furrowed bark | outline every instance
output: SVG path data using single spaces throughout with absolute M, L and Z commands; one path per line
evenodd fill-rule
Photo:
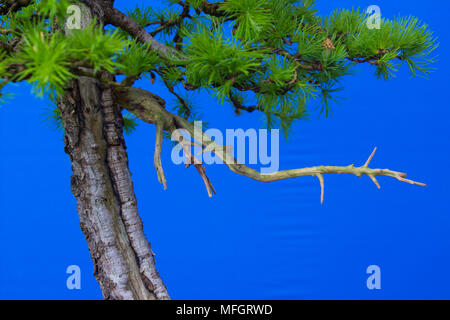
M 73 175 L 71 181 L 72 191 L 77 200 L 77 207 L 80 218 L 80 224 L 88 242 L 91 257 L 95 265 L 95 273 L 105 299 L 169 299 L 167 291 L 156 270 L 150 246 L 144 236 L 142 224 L 137 212 L 136 201 L 131 180 L 122 132 L 123 121 L 119 110 L 112 99 L 108 89 L 100 89 L 93 79 L 82 77 L 72 83 L 72 88 L 59 103 L 65 132 L 65 150 L 69 155 L 72 163 Z
M 136 196 L 135 196 L 133 184 L 128 166 L 128 160 L 125 143 L 123 137 L 123 122 L 120 109 L 114 102 L 111 89 L 105 89 L 102 93 L 102 105 L 105 117 L 105 135 L 108 145 L 107 162 L 108 162 L 115 189 L 121 208 L 121 213 L 124 224 L 133 249 L 136 255 L 140 268 L 141 275 L 145 283 L 154 294 L 157 299 L 170 299 L 168 292 L 155 267 L 154 254 L 145 236 L 142 221 L 138 213 Z
M 134 193 L 123 134 L 123 120 L 120 108 L 114 100 L 110 89 L 100 86 L 96 79 L 89 77 L 81 77 L 72 82 L 66 96 L 59 102 L 65 133 L 65 149 L 71 158 L 73 171 L 72 182 L 72 191 L 76 198 L 82 229 L 88 242 L 90 253 L 95 265 L 95 273 L 99 282 L 105 299 L 138 299 L 142 300 L 157 299 L 171 299 L 155 267 L 154 255 L 144 234 L 142 222 L 138 214 L 136 197 Z M 82 0 L 81 9 L 89 16 L 95 16 L 100 23 L 104 20 L 104 9 L 113 5 L 112 0 Z M 82 20 L 82 28 L 91 22 Z M 112 76 L 105 73 L 104 77 L 113 80 Z

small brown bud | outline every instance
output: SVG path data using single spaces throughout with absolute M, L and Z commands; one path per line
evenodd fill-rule
M 322 42 L 323 47 L 327 50 L 331 50 L 335 49 L 335 47 L 332 41 L 330 41 L 332 40 L 328 38 L 326 39 Z

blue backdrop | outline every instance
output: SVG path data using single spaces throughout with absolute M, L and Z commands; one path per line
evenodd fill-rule
M 389 178 L 379 178 L 383 188 L 379 191 L 367 177 L 359 179 L 353 176 L 326 175 L 325 204 L 320 206 L 320 189 L 316 179 L 309 177 L 264 184 L 233 174 L 223 165 L 209 166 L 207 170 L 219 194 L 209 200 L 196 170 L 174 165 L 170 160 L 169 143 L 165 144 L 163 163 L 168 181 L 168 191 L 162 191 L 152 165 L 155 128 L 142 123 L 127 139 L 131 168 L 146 233 L 156 254 L 157 266 L 174 299 L 309 299 L 313 298 L 340 299 L 387 299 L 450 298 L 448 270 L 450 246 L 449 166 L 450 146 L 448 87 L 449 64 L 448 1 L 324 1 L 318 0 L 320 14 L 327 14 L 337 7 L 350 8 L 354 5 L 365 8 L 372 4 L 380 6 L 384 17 L 415 15 L 427 22 L 440 40 L 439 61 L 435 66 L 438 70 L 428 78 L 411 79 L 406 66 L 389 82 L 374 80 L 374 70 L 367 66 L 361 66 L 355 76 L 345 78 L 343 95 L 349 99 L 334 106 L 332 118 L 318 120 L 312 104 L 310 118 L 296 123 L 289 142 L 282 140 L 280 146 L 280 166 L 284 169 L 324 164 L 335 165 L 362 164 L 375 146 L 380 147 L 372 165 L 408 172 L 411 177 L 429 184 L 426 188 L 408 185 Z M 63 150 L 62 134 L 43 121 L 48 103 L 31 95 L 29 85 L 8 86 L 17 97 L 0 107 L 0 299 L 101 299 L 101 292 L 95 279 L 86 241 L 80 229 L 75 202 L 70 190 L 71 163 Z M 197 105 L 203 106 L 204 119 L 218 129 L 259 127 L 263 122 L 257 114 L 235 117 L 231 106 L 220 106 L 207 96 L 195 98 Z M 82 273 L 81 290 L 68 290 L 66 268 L 70 265 L 80 265 Z M 368 290 L 366 268 L 373 264 L 381 267 L 381 290 Z M 160 94 L 169 102 L 173 100 L 161 86 L 140 82 L 141 86 Z M 116 1 L 119 8 L 145 2 L 160 6 L 160 1 Z

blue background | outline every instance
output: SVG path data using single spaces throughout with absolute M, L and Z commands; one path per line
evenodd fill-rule
M 334 105 L 332 118 L 318 120 L 312 104 L 310 118 L 296 123 L 289 142 L 281 141 L 280 150 L 281 169 L 327 164 L 334 165 L 363 164 L 375 145 L 380 147 L 372 166 L 408 172 L 410 177 L 428 183 L 426 188 L 408 185 L 389 178 L 381 177 L 382 190 L 378 190 L 367 177 L 329 175 L 325 177 L 326 189 L 324 206 L 319 204 L 320 189 L 316 179 L 308 177 L 266 184 L 233 174 L 223 165 L 209 166 L 207 170 L 219 195 L 209 199 L 196 169 L 173 165 L 170 159 L 169 143 L 165 144 L 163 163 L 168 181 L 168 190 L 164 192 L 158 183 L 152 162 L 155 128 L 141 123 L 136 132 L 126 138 L 139 206 L 146 232 L 156 253 L 157 266 L 174 299 L 413 299 L 450 298 L 448 272 L 450 245 L 449 187 L 450 173 L 450 145 L 448 87 L 449 64 L 448 1 L 317 1 L 320 14 L 327 14 L 336 8 L 367 7 L 372 4 L 380 5 L 384 17 L 415 15 L 427 22 L 440 40 L 438 70 L 427 79 L 410 77 L 406 65 L 391 81 L 377 81 L 373 76 L 374 70 L 367 66 L 358 67 L 357 75 L 345 78 L 343 95 L 349 99 Z M 48 103 L 31 95 L 29 85 L 8 86 L 17 97 L 0 107 L 0 299 L 101 299 L 101 292 L 95 279 L 86 241 L 80 229 L 75 200 L 70 191 L 70 162 L 63 150 L 62 134 L 43 121 Z M 203 107 L 204 119 L 218 129 L 259 127 L 262 123 L 259 115 L 254 114 L 235 117 L 231 106 L 221 106 L 208 97 L 200 95 L 195 101 Z M 82 269 L 82 289 L 70 291 L 66 287 L 66 267 L 76 264 Z M 381 290 L 368 290 L 366 268 L 373 264 L 381 266 Z M 174 101 L 160 85 L 151 86 L 147 81 L 139 84 L 170 101 Z M 144 1 L 116 1 L 120 9 Z

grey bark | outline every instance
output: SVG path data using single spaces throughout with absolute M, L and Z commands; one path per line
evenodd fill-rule
M 138 214 L 136 197 L 134 193 L 122 131 L 123 123 L 119 107 L 113 101 L 110 89 L 101 89 L 94 79 L 82 77 L 72 83 L 72 88 L 59 103 L 65 131 L 65 150 L 69 155 L 72 165 L 73 175 L 71 180 L 72 192 L 76 198 L 81 227 L 88 242 L 90 254 L 95 266 L 95 273 L 99 282 L 105 299 L 169 299 L 169 295 L 155 267 L 153 255 L 149 244 L 144 235 L 142 222 Z
M 168 292 L 155 267 L 154 255 L 144 234 L 143 225 L 138 213 L 136 197 L 134 192 L 123 135 L 123 120 L 120 107 L 114 100 L 111 89 L 100 86 L 96 80 L 88 77 L 82 77 L 72 82 L 65 96 L 58 102 L 65 132 L 65 150 L 69 155 L 72 165 L 73 175 L 71 179 L 72 191 L 77 200 L 77 206 L 81 228 L 88 242 L 89 249 L 95 268 L 95 274 L 102 290 L 104 299 L 148 300 L 153 299 L 170 299 Z M 104 15 L 102 11 L 105 1 L 84 1 L 83 10 L 87 10 L 101 22 Z

